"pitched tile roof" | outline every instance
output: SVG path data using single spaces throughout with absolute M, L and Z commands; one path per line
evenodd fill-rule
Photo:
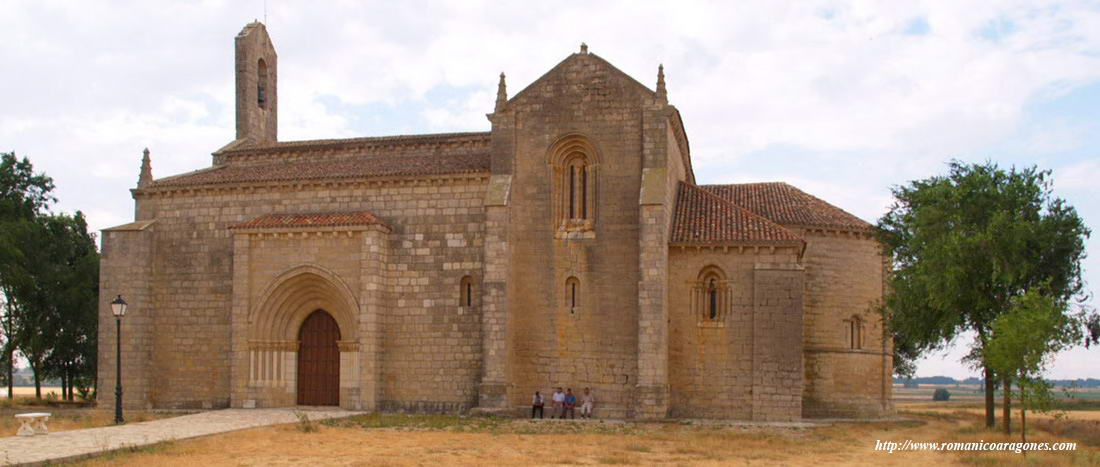
M 444 133 L 376 136 L 333 139 L 324 139 L 268 142 L 256 145 L 244 140 L 234 141 L 217 152 L 230 155 L 241 154 L 267 153 L 293 150 L 306 150 L 313 149 L 336 150 L 351 149 L 369 147 L 396 147 L 404 145 L 432 145 L 462 143 L 474 145 L 488 145 L 491 141 L 491 132 L 460 132 L 456 133 Z
M 435 175 L 486 172 L 490 171 L 490 156 L 487 151 L 477 153 L 412 155 L 381 154 L 331 161 L 274 162 L 260 165 L 221 165 L 193 172 L 156 180 L 147 188 L 284 181 L 296 181 L 396 176 Z
M 870 224 L 843 210 L 786 183 L 779 182 L 724 185 L 703 185 L 701 188 L 720 197 L 725 200 L 742 207 L 782 225 L 822 227 L 857 230 L 867 230 L 871 228 Z
M 263 229 L 326 227 L 370 225 L 384 225 L 384 223 L 369 211 L 356 211 L 354 212 L 305 213 L 276 213 L 266 214 L 245 222 L 231 226 L 230 230 Z
M 698 186 L 680 182 L 678 189 L 678 196 L 673 221 L 670 243 L 709 244 L 738 243 L 800 243 L 801 238 L 776 223 L 738 206 Z

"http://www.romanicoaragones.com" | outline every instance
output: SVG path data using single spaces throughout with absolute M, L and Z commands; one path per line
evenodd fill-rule
M 903 451 L 1008 451 L 1019 453 L 1034 451 L 1069 451 L 1076 450 L 1076 443 L 1021 442 L 986 442 L 982 440 L 974 442 L 916 442 L 912 440 L 906 440 L 901 442 L 876 440 L 875 451 L 885 451 L 891 454 Z

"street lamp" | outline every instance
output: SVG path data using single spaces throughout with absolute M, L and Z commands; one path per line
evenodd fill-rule
M 125 315 L 127 307 L 127 303 L 120 294 L 111 303 L 112 312 L 116 319 L 116 385 L 116 389 L 115 393 L 116 397 L 115 417 L 114 424 L 124 424 L 122 403 L 121 354 L 121 318 Z

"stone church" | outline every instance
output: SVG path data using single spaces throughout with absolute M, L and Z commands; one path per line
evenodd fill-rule
M 597 417 L 647 418 L 687 417 L 770 420 L 842 416 L 872 417 L 891 413 L 892 347 L 876 308 L 884 290 L 884 261 L 868 223 L 785 182 L 697 185 L 687 131 L 669 96 L 660 66 L 653 90 L 582 47 L 510 98 L 501 74 L 489 131 L 300 141 L 277 140 L 278 57 L 264 25 L 254 21 L 235 37 L 236 139 L 213 153 L 210 168 L 154 179 L 147 150 L 135 189 L 135 222 L 102 231 L 99 373 L 101 406 L 113 407 L 116 327 L 108 303 L 119 294 L 131 304 L 122 324 L 124 406 L 138 408 L 240 408 L 328 405 L 360 410 L 402 412 L 517 412 L 528 408 L 534 391 L 591 387 L 597 397 Z

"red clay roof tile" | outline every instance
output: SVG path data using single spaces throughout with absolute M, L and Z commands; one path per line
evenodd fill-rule
M 839 208 L 783 182 L 734 184 L 726 185 L 702 185 L 702 189 L 782 225 L 797 226 L 827 227 L 856 230 L 867 230 L 871 228 L 870 224 L 855 216 Z
M 356 211 L 354 212 L 307 213 L 296 213 L 266 214 L 245 222 L 229 227 L 233 230 L 291 228 L 327 227 L 370 225 L 385 225 L 382 221 L 368 211 Z
M 676 207 L 674 215 L 670 243 L 677 244 L 771 243 L 800 243 L 801 238 L 776 223 L 740 207 L 705 190 L 698 186 L 680 182 Z
M 383 154 L 331 161 L 307 161 L 287 163 L 279 162 L 260 165 L 223 165 L 154 181 L 148 188 L 178 187 L 238 183 L 245 183 L 379 177 L 384 176 L 406 176 L 488 172 L 490 168 L 490 155 L 486 152 L 473 153 L 420 155 L 399 155 Z

